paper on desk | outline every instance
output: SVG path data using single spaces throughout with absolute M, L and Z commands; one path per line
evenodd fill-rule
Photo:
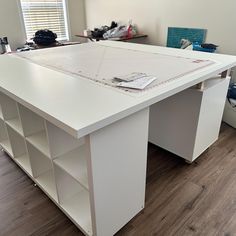
M 138 72 L 134 72 L 129 74 L 119 76 L 115 76 L 114 79 L 120 82 L 130 82 L 141 78 L 147 76 L 147 74 Z
M 142 90 L 143 89 L 153 82 L 155 79 L 156 81 L 156 77 L 150 76 L 146 76 L 142 77 L 138 79 L 128 82 L 121 82 L 117 84 L 117 86 L 122 87 L 136 89 Z

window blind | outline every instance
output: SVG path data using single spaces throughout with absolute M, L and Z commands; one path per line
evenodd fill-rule
M 48 29 L 52 31 L 57 34 L 59 40 L 68 40 L 68 30 L 66 16 L 66 11 L 65 4 L 64 0 L 20 0 L 21 2 L 22 11 L 26 30 L 27 39 L 31 39 L 34 35 L 36 31 L 43 29 Z

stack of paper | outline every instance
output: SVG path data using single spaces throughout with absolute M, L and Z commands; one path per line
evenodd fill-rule
M 144 73 L 139 73 L 135 72 L 128 75 L 121 76 L 115 77 L 113 78 L 115 79 L 119 81 L 120 81 L 117 85 L 117 86 L 122 87 L 135 89 L 139 89 L 141 90 L 148 86 L 150 84 L 155 80 L 156 80 L 156 77 L 150 76 Z

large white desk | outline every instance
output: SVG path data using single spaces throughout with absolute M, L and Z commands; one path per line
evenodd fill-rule
M 229 79 L 226 72 L 236 64 L 236 57 L 135 44 L 107 41 L 103 42 L 42 50 L 45 56 L 36 51 L 23 54 L 24 59 L 11 55 L 0 57 L 0 102 L 1 106 L 0 121 L 0 143 L 4 149 L 12 158 L 76 225 L 87 235 L 109 236 L 115 233 L 144 208 L 147 153 L 147 146 L 148 140 L 166 148 L 191 162 L 205 150 L 217 138 Z M 96 81 L 100 75 L 106 79 L 106 70 L 109 75 L 142 69 L 149 70 L 152 75 L 158 74 L 158 66 L 164 66 L 166 70 L 170 72 L 177 69 L 178 58 L 176 63 L 166 61 L 162 64 L 155 64 L 155 54 L 186 58 L 213 61 L 213 63 L 162 83 L 141 93 L 135 93 L 120 90 Z M 66 71 L 59 62 L 63 59 L 66 66 L 71 66 L 70 58 L 73 58 L 73 66 L 81 65 L 80 71 Z M 108 50 L 112 54 L 98 54 L 101 48 Z M 216 78 L 219 73 L 223 73 L 221 77 Z M 132 53 L 141 53 L 134 57 Z M 186 140 L 186 145 L 180 140 Z M 130 56 L 132 60 L 125 60 Z M 28 58 L 35 58 L 31 62 Z M 99 71 L 103 65 L 103 72 Z M 149 60 L 149 55 L 154 61 Z M 186 123 L 187 129 L 183 129 Z M 90 53 L 95 54 L 92 58 Z

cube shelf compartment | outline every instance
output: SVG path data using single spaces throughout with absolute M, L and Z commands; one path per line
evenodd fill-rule
M 13 157 L 12 151 L 10 143 L 10 141 L 6 139 L 6 140 L 1 141 L 0 144 L 4 150 L 5 151 L 12 157 Z
M 25 140 L 21 135 L 14 130 L 14 129 L 7 125 L 7 128 L 9 137 L 11 144 L 13 155 L 13 156 L 16 160 L 16 161 L 28 174 L 32 175 L 31 165 L 30 162 L 26 147 Z
M 54 176 L 53 171 L 52 169 L 51 169 L 47 171 L 38 176 L 36 179 L 37 184 L 41 186 L 45 192 L 57 202 L 57 194 L 56 189 Z
M 61 203 L 61 207 L 72 217 L 77 225 L 85 234 L 92 235 L 91 215 L 90 210 L 90 206 L 89 193 L 84 190 L 80 191 L 82 192 L 79 192 L 75 195 Z
M 32 175 L 32 171 L 30 162 L 28 154 L 24 154 L 20 156 L 15 159 L 16 163 L 18 163 L 18 165 L 20 165 L 22 169 L 24 169 L 31 177 Z
M 3 120 L 0 119 L 0 144 L 5 151 L 12 157 L 13 157 L 12 149 L 11 146 L 8 135 L 7 131 L 6 126 Z
M 6 123 L 16 131 L 22 135 L 23 135 L 23 131 L 20 120 L 19 118 L 12 118 L 14 119 L 7 120 Z
M 83 145 L 61 156 L 54 160 L 54 163 L 60 167 L 62 169 L 68 173 L 84 187 L 88 190 L 88 185 L 87 166 L 87 158 L 86 147 L 87 146 Z
M 4 120 L 1 106 L 0 107 L 0 119 L 3 120 Z
M 79 182 L 72 178 L 70 174 L 55 164 L 54 167 L 58 192 L 59 203 L 64 210 L 70 215 L 71 215 L 73 219 L 79 228 L 87 234 L 92 236 L 92 226 L 91 215 L 89 195 L 89 191 L 82 187 Z
M 26 140 L 36 147 L 39 150 L 45 155 L 49 157 L 50 156 L 48 143 L 47 140 L 46 132 L 45 131 L 41 131 L 36 133 L 35 133 L 27 137 Z
M 60 129 L 54 125 L 49 122 L 46 121 L 46 127 L 50 149 L 51 158 L 53 159 L 58 157 L 84 144 L 84 139 L 77 139 L 73 137 L 64 131 Z
M 46 133 L 45 120 L 33 112 L 23 106 L 19 104 L 19 111 L 22 122 L 23 131 L 27 141 L 31 143 L 31 144 L 45 155 L 49 157 L 50 156 L 49 147 L 48 141 Z
M 27 140 L 27 146 L 29 155 L 31 159 L 31 163 L 33 176 L 36 180 L 37 182 L 47 193 L 50 196 L 56 201 L 57 201 L 57 195 L 55 181 L 53 171 L 52 161 L 46 156 L 37 149 L 30 143 Z
M 7 124 L 13 128 L 14 130 L 23 135 L 23 132 L 21 123 L 19 115 L 18 107 L 16 102 L 7 96 L 3 94 L 0 94 L 0 100 L 1 104 L 2 116 Z

